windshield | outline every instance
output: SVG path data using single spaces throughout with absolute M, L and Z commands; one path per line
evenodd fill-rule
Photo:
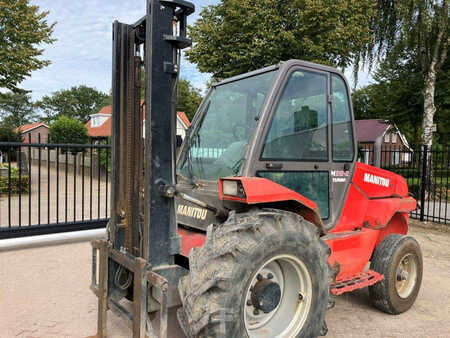
M 178 173 L 186 177 L 204 180 L 217 180 L 221 177 L 237 175 L 241 167 L 244 147 L 248 143 L 256 120 L 276 72 L 270 71 L 255 76 L 218 86 L 212 89 L 203 106 L 203 112 L 192 132 L 178 163 Z

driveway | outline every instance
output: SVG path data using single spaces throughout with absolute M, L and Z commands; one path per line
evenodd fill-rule
M 0 253 L 0 337 L 85 337 L 96 334 L 97 299 L 90 291 L 91 248 L 88 242 L 67 245 L 28 249 Z M 382 313 L 370 306 L 367 289 L 338 297 L 336 306 L 327 313 L 327 322 L 329 329 L 328 337 L 450 337 L 450 238 L 450 233 L 413 226 L 410 233 L 419 240 L 422 248 L 424 259 L 424 277 L 421 291 L 415 304 L 409 311 L 401 315 L 393 316 Z M 130 331 L 121 319 L 109 312 L 108 324 L 110 337 L 130 337 Z M 169 337 L 183 337 L 173 312 L 169 318 Z

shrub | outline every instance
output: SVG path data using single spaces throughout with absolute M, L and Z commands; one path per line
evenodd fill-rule
M 50 125 L 49 132 L 49 138 L 51 143 L 70 144 L 87 144 L 89 140 L 87 129 L 83 123 L 75 119 L 70 118 L 65 116 L 61 116 Z M 83 150 L 80 148 L 74 148 L 69 150 L 72 152 L 78 152 Z
M 27 193 L 28 191 L 29 177 L 28 175 L 22 175 L 20 179 L 19 180 L 19 176 L 15 174 L 16 175 L 11 175 L 11 180 L 9 185 L 8 182 L 8 177 L 0 177 L 0 194 L 4 193 L 8 193 L 9 187 L 10 189 L 12 194 L 23 193 Z

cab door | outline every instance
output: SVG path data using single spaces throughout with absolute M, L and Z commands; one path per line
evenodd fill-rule
M 283 84 L 279 89 L 280 93 L 266 119 L 264 131 L 259 147 L 257 159 L 253 162 L 255 170 L 254 175 L 272 180 L 297 192 L 315 202 L 325 225 L 329 228 L 333 226 L 339 216 L 340 204 L 339 198 L 345 197 L 345 189 L 334 190 L 334 175 L 342 175 L 338 170 L 343 172 L 341 180 L 347 187 L 351 177 L 351 169 L 347 161 L 353 161 L 353 131 L 350 116 L 334 118 L 332 112 L 333 97 L 332 92 L 333 75 L 326 71 L 304 67 L 294 67 L 287 72 Z M 341 143 L 342 134 L 349 135 L 348 139 Z M 335 122 L 341 124 L 338 131 L 334 126 Z M 346 133 L 350 127 L 350 134 Z
M 330 218 L 330 194 L 329 185 L 331 165 L 329 147 L 329 73 L 317 70 L 297 67 L 287 73 L 284 86 L 280 87 L 280 95 L 267 120 L 263 141 L 260 146 L 259 158 L 256 164 L 256 176 L 267 178 L 291 189 L 314 201 L 318 206 L 320 214 L 324 221 Z

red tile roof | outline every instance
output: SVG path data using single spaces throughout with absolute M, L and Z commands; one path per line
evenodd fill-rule
M 14 130 L 16 133 L 23 133 L 39 127 L 42 126 L 49 128 L 44 122 L 35 122 L 37 123 L 32 123 L 24 125 L 19 127 Z
M 97 127 L 91 127 L 91 119 L 85 125 L 88 130 L 88 135 L 91 137 L 107 137 L 111 136 L 112 121 L 112 117 L 108 117 L 103 124 Z M 184 112 L 177 112 L 178 117 L 181 119 L 186 128 L 189 128 L 190 122 L 188 118 Z M 100 110 L 97 114 L 103 114 L 112 115 L 112 106 L 106 106 Z M 143 118 L 145 121 L 145 105 L 143 105 Z
M 91 137 L 107 137 L 111 136 L 112 117 L 108 117 L 104 123 L 97 127 L 91 127 L 91 120 L 88 121 L 85 125 L 88 131 L 88 135 Z
M 186 129 L 190 127 L 190 122 L 187 116 L 184 112 L 177 112 L 178 116 L 182 121 L 186 128 Z
M 101 109 L 97 114 L 103 114 L 112 115 L 112 106 L 110 105 L 108 106 L 106 106 Z
M 367 120 L 356 120 L 355 125 L 357 141 L 360 142 L 375 142 L 377 138 L 383 135 L 386 130 L 391 124 L 390 124 L 384 120 L 380 119 L 369 119 Z

